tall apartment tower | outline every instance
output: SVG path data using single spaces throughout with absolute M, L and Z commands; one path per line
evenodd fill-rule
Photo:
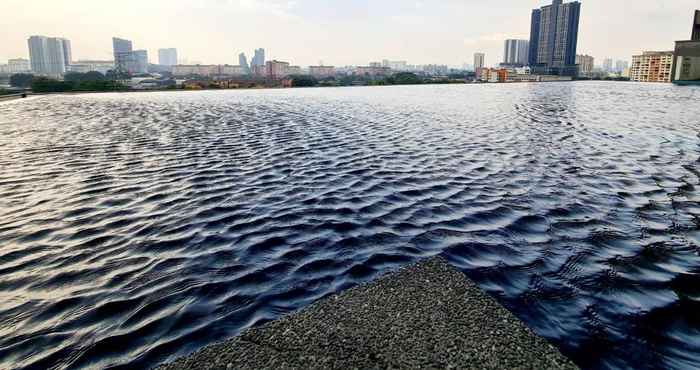
M 474 70 L 477 71 L 477 70 L 485 67 L 485 54 L 483 53 L 475 53 L 474 56 Z
M 249 70 L 249 67 L 246 55 L 244 54 L 246 53 L 240 53 L 239 56 L 239 66 L 243 68 L 244 68 L 245 72 Z
M 138 73 L 148 73 L 148 58 L 146 50 L 138 50 L 134 51 L 132 41 L 114 37 L 113 39 L 113 50 L 115 67 L 119 72 Z
M 576 76 L 577 68 L 575 63 L 580 13 L 580 2 L 574 1 L 566 4 L 561 0 L 553 0 L 552 4 L 532 11 L 531 20 L 531 29 L 529 63 L 534 73 L 541 74 L 550 74 L 568 76 Z
M 507 65 L 516 66 L 523 66 L 528 64 L 529 46 L 529 40 L 521 40 L 509 39 L 505 40 L 504 49 L 504 57 L 503 64 Z
M 265 66 L 265 51 L 263 48 L 259 48 L 254 51 L 254 56 L 252 60 L 251 61 L 251 66 Z
M 54 76 L 59 76 L 65 73 L 72 60 L 70 41 L 66 39 L 41 36 L 31 36 L 28 40 L 28 45 L 30 57 L 31 70 L 36 73 Z
M 168 66 L 172 66 L 177 65 L 177 60 L 178 58 L 177 53 L 177 49 L 173 48 L 158 49 L 158 59 L 160 65 Z
M 113 42 L 113 49 L 114 61 L 116 70 L 123 72 L 128 71 L 128 65 L 133 62 L 133 43 L 129 40 L 114 37 L 112 40 Z

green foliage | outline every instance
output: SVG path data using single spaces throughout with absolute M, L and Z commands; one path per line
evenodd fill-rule
M 32 91 L 41 93 L 56 92 L 83 91 L 112 91 L 125 89 L 125 87 L 113 81 L 107 80 L 104 75 L 98 72 L 94 72 L 99 75 L 88 73 L 83 74 L 79 73 L 72 73 L 66 74 L 64 82 L 53 79 L 44 77 L 39 77 L 34 79 L 31 85 Z
M 29 87 L 32 83 L 34 76 L 31 74 L 27 74 L 21 73 L 19 74 L 15 74 L 10 77 L 10 85 L 14 87 L 25 88 Z
M 97 71 L 92 71 L 85 73 L 71 72 L 64 74 L 64 80 L 68 82 L 81 83 L 87 82 L 106 81 L 107 79 L 103 74 Z
M 2 95 L 6 95 L 11 94 L 11 92 L 4 89 L 0 88 L 0 96 Z
M 73 83 L 65 81 L 60 81 L 44 77 L 39 77 L 34 79 L 31 84 L 32 91 L 41 93 L 48 92 L 64 92 L 73 90 Z
M 300 75 L 296 75 L 294 76 L 290 76 L 292 80 L 292 87 L 313 87 L 318 85 L 318 81 L 313 77 L 312 76 Z
M 397 85 L 418 84 L 423 84 L 423 79 L 418 76 L 414 73 L 408 72 L 399 72 L 388 78 L 387 77 L 387 81 L 391 84 Z

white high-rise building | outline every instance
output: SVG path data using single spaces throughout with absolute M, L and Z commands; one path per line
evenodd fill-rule
M 483 53 L 475 53 L 474 56 L 474 69 L 477 70 L 485 67 L 485 54 Z
M 524 66 L 528 64 L 529 50 L 529 40 L 523 40 L 509 39 L 505 40 L 504 51 L 504 57 L 503 64 L 520 66 Z
M 173 48 L 167 48 L 163 49 L 159 49 L 158 53 L 159 63 L 161 65 L 168 66 L 172 66 L 177 65 L 177 49 Z
M 28 39 L 28 43 L 30 58 L 31 69 L 34 73 L 54 76 L 59 76 L 65 73 L 72 57 L 70 41 L 66 39 L 41 36 L 32 36 Z

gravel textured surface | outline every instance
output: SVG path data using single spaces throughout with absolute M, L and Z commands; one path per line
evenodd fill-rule
M 190 356 L 160 367 L 159 370 L 193 369 L 369 369 L 381 368 L 532 369 L 573 369 L 578 368 L 546 341 L 532 333 L 527 327 L 493 299 L 482 292 L 460 272 L 452 268 L 442 258 L 433 258 L 385 276 L 369 284 L 357 287 L 320 301 L 297 313 L 289 315 L 259 328 L 250 329 L 232 340 L 208 347 Z

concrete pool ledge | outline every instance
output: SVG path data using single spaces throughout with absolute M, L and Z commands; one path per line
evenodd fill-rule
M 492 369 L 577 369 L 575 365 L 544 339 L 536 335 L 509 312 L 441 258 L 432 258 L 384 276 L 372 282 L 324 299 L 296 313 L 288 315 L 258 328 L 249 329 L 236 338 L 207 348 L 159 368 L 163 370 L 190 369 L 365 369 L 388 368 L 414 369 L 421 368 Z

